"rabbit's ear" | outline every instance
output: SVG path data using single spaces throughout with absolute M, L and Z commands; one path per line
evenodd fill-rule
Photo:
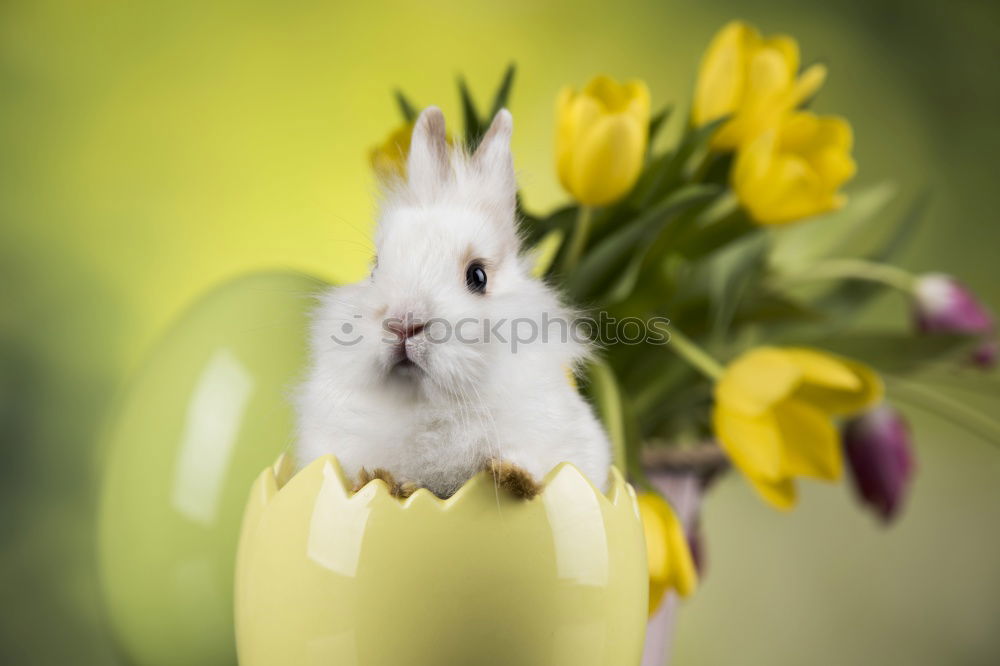
M 435 191 L 447 178 L 450 170 L 445 128 L 445 120 L 440 108 L 432 106 L 424 110 L 417 119 L 413 132 L 407 166 L 408 178 L 411 188 L 417 191 L 426 193 Z
M 477 170 L 487 178 L 503 195 L 513 197 L 516 193 L 516 183 L 510 145 L 513 126 L 512 114 L 506 109 L 501 109 L 496 115 L 474 154 L 472 160 Z

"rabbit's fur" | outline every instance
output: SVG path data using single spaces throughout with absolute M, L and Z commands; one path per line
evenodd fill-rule
M 449 496 L 478 471 L 501 464 L 520 468 L 539 481 L 560 461 L 573 462 L 597 487 L 606 487 L 611 449 L 601 425 L 566 376 L 588 353 L 588 342 L 566 335 L 574 316 L 548 286 L 531 276 L 529 259 L 521 255 L 516 218 L 516 186 L 510 148 L 512 115 L 500 110 L 474 156 L 446 146 L 443 114 L 433 107 L 422 112 L 415 126 L 407 166 L 408 180 L 385 184 L 376 237 L 377 255 L 371 277 L 354 285 L 332 288 L 322 295 L 312 323 L 310 370 L 296 394 L 298 463 L 304 464 L 327 452 L 336 455 L 347 474 L 355 477 L 363 468 L 384 470 L 400 481 L 428 488 L 440 496 Z M 477 293 L 468 284 L 467 273 L 471 262 L 480 262 L 487 276 L 485 292 Z M 406 339 L 401 327 L 424 323 L 423 331 Z

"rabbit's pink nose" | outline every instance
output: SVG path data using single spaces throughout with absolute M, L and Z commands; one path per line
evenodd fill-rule
M 386 324 L 387 328 L 397 335 L 401 340 L 405 340 L 418 334 L 424 329 L 425 325 L 419 322 L 411 322 L 391 321 Z

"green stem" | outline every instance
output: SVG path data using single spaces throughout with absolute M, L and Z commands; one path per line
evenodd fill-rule
M 914 275 L 896 266 L 859 259 L 849 258 L 823 260 L 802 272 L 782 275 L 778 276 L 778 283 L 792 285 L 804 282 L 850 279 L 879 283 L 909 294 L 913 292 L 916 279 Z
M 893 396 L 902 401 L 932 412 L 960 428 L 977 435 L 990 444 L 1000 446 L 1000 422 L 959 400 L 954 399 L 938 391 L 932 390 L 911 381 L 904 380 L 898 377 L 887 377 Z
M 682 358 L 708 378 L 714 381 L 721 377 L 724 371 L 723 367 L 717 360 L 675 328 L 671 328 L 669 346 Z
M 633 407 L 636 413 L 641 416 L 647 415 L 651 410 L 659 408 L 665 396 L 675 389 L 677 385 L 685 381 L 690 381 L 690 373 L 694 370 L 687 364 L 676 364 L 662 372 L 657 374 L 648 381 L 645 386 L 636 392 L 633 401 Z
M 569 245 L 562 267 L 564 275 L 569 275 L 576 268 L 583 253 L 590 230 L 593 217 L 593 208 L 581 204 L 578 209 L 578 214 Z

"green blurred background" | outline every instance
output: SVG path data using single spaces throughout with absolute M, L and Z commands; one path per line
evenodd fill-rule
M 0 662 L 7 664 L 113 664 L 119 662 L 104 623 L 95 575 L 94 514 L 101 465 L 100 428 L 113 397 L 159 334 L 184 306 L 222 279 L 253 269 L 286 267 L 341 281 L 361 275 L 368 260 L 372 181 L 365 154 L 399 120 L 388 91 L 401 84 L 419 105 L 438 104 L 455 120 L 454 74 L 462 70 L 480 95 L 489 94 L 510 59 L 521 66 L 511 107 L 516 119 L 514 146 L 528 208 L 546 208 L 562 200 L 552 168 L 552 106 L 557 89 L 601 71 L 648 81 L 656 106 L 688 100 L 700 52 L 719 25 L 738 17 L 800 38 L 806 61 L 824 60 L 832 72 L 815 108 L 847 115 L 856 130 L 857 186 L 892 180 L 906 197 L 927 186 L 934 196 L 924 228 L 903 259 L 908 268 L 959 273 L 995 309 L 1000 303 L 996 109 L 1000 107 L 1000 4 L 987 2 L 763 0 L 751 2 L 399 2 L 65 2 L 7 0 L 0 5 L 0 424 L 2 439 L 0 561 Z M 854 506 L 849 487 L 807 486 L 800 509 L 780 516 L 760 503 L 738 478 L 729 478 L 715 489 L 704 512 L 710 571 L 698 596 L 683 606 L 675 652 L 677 664 L 995 664 L 1000 656 L 1000 451 L 928 415 L 909 411 L 918 435 L 920 470 L 901 522 L 886 531 Z M 873 307 L 872 320 L 899 321 L 903 304 L 889 297 Z M 1000 397 L 985 390 L 954 395 L 996 412 Z

